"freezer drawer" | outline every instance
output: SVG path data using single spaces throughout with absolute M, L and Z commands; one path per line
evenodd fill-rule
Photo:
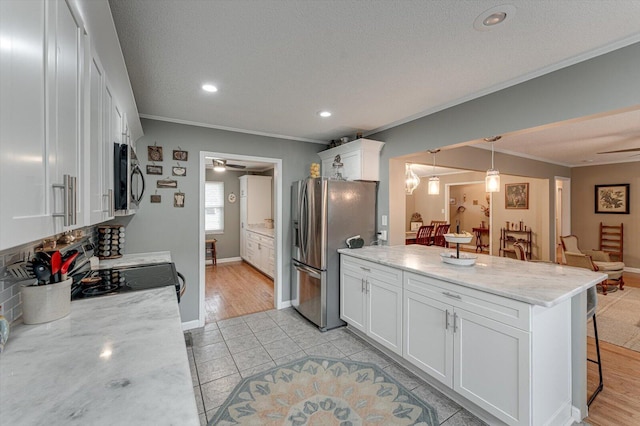
M 326 272 L 313 269 L 293 259 L 294 283 L 297 297 L 292 301 L 294 308 L 304 316 L 322 329 L 326 327 L 327 323 L 326 314 Z

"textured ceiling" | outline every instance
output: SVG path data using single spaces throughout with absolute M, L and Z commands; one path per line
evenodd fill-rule
M 640 40 L 640 1 L 534 0 L 509 2 L 516 9 L 503 24 L 481 32 L 472 26 L 479 15 L 503 2 L 482 0 L 380 1 L 315 1 L 271 0 L 252 1 L 138 0 L 109 0 L 139 110 L 145 116 L 307 141 L 324 142 L 341 136 L 387 128 L 632 43 Z M 199 87 L 205 82 L 217 84 L 219 92 L 207 95 Z M 330 119 L 321 119 L 316 113 L 326 108 L 334 113 Z

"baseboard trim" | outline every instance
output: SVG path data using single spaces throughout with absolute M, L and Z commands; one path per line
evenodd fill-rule
M 288 301 L 280 301 L 276 309 L 281 310 L 279 309 L 284 309 L 292 306 L 292 302 L 290 300 Z
M 191 320 L 193 321 L 182 322 L 182 330 L 185 331 L 201 327 L 199 320 Z
M 625 265 L 624 270 L 624 272 L 636 273 L 640 273 L 640 268 L 626 267 Z
M 230 257 L 232 258 L 227 258 L 217 259 L 217 263 L 226 263 L 240 261 L 243 259 L 240 257 Z M 212 263 L 213 263 L 211 259 L 207 259 L 209 260 L 205 260 L 205 265 L 212 265 Z

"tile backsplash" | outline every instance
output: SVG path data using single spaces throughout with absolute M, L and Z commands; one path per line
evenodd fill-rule
M 14 264 L 31 258 L 36 248 L 41 246 L 42 241 L 37 241 L 8 249 L 0 252 L 0 304 L 3 308 L 5 318 L 11 323 L 17 319 L 22 315 L 22 306 L 20 296 L 20 287 L 25 278 L 18 278 L 13 276 L 7 269 L 7 267 Z M 88 227 L 83 229 L 84 234 L 88 236 L 91 241 L 95 241 L 95 227 Z M 63 234 L 51 237 L 56 239 Z

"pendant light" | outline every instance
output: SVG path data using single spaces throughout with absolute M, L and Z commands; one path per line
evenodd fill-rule
M 435 174 L 436 161 L 435 160 L 436 154 L 441 150 L 436 149 L 434 150 L 430 150 L 426 151 L 433 155 L 433 175 L 429 178 L 428 187 L 428 195 L 438 195 L 440 188 L 440 179 Z
M 413 191 L 417 188 L 420 182 L 420 178 L 414 173 L 411 167 L 411 164 L 405 164 L 405 191 L 407 195 L 412 195 Z
M 494 168 L 494 142 L 502 138 L 499 136 L 494 136 L 496 137 L 487 138 L 483 139 L 487 142 L 491 142 L 491 168 L 486 172 L 485 185 L 485 192 L 500 192 L 500 176 L 499 171 Z

